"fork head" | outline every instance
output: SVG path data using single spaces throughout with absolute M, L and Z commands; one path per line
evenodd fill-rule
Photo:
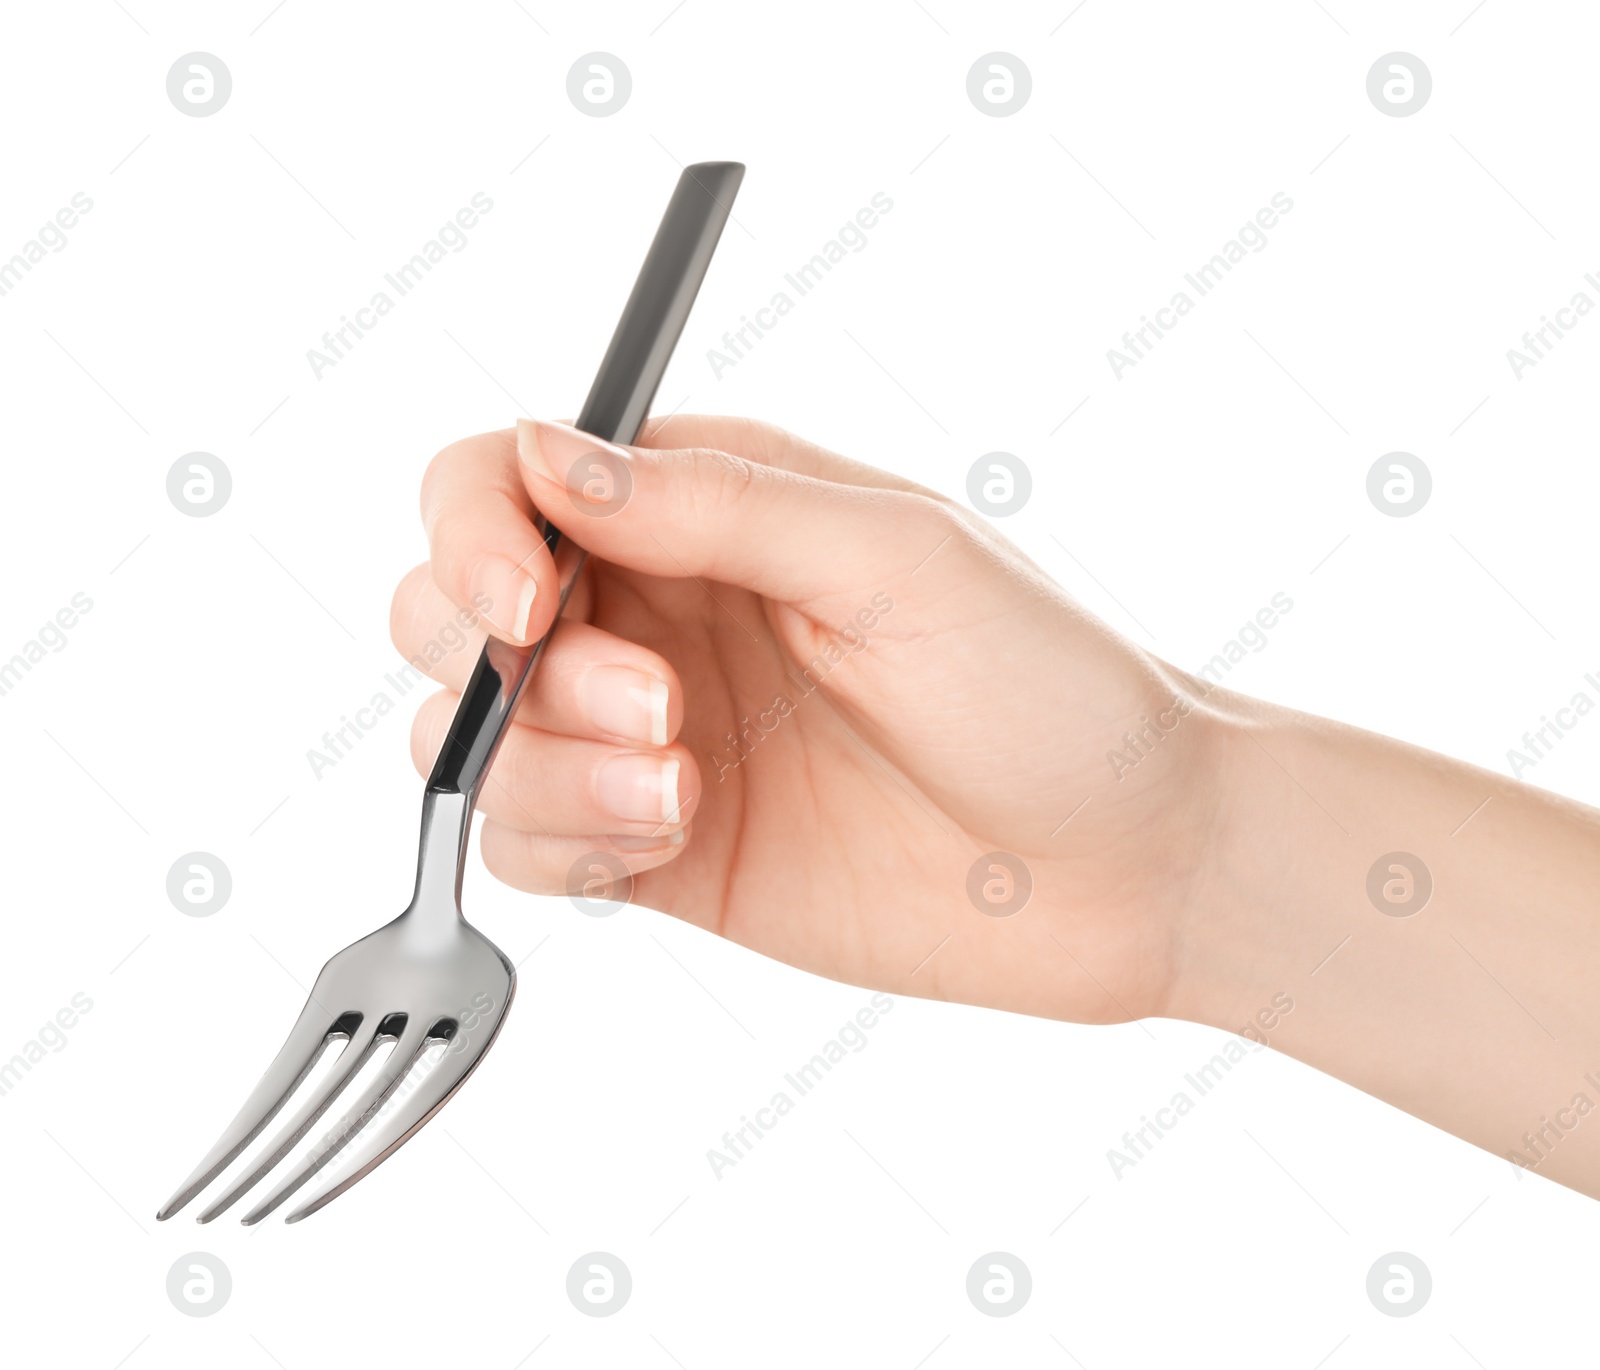
M 271 1172 L 336 1105 L 334 1120 L 286 1176 L 242 1218 L 245 1225 L 256 1223 L 310 1185 L 286 1220 L 293 1223 L 317 1210 L 363 1178 L 427 1122 L 460 1087 L 495 1040 L 515 992 L 515 970 L 504 954 L 460 915 L 460 867 L 470 806 L 465 797 L 428 795 L 416 897 L 402 916 L 337 953 L 322 969 L 286 1042 L 234 1120 L 156 1217 L 164 1221 L 188 1204 L 263 1134 L 330 1048 L 343 1047 L 332 1067 L 295 1107 L 251 1165 L 199 1217 L 210 1222 Z M 372 1071 L 362 1069 L 390 1045 L 390 1053 Z M 430 1060 L 413 1082 L 407 1079 L 424 1056 Z

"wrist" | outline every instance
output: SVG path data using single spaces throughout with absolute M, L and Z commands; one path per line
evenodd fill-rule
M 1205 723 L 1215 742 L 1208 747 L 1206 796 L 1212 837 L 1175 930 L 1175 975 L 1166 1014 L 1270 1043 L 1294 1008 L 1297 986 L 1339 940 L 1335 911 L 1330 908 L 1328 866 L 1339 863 L 1350 834 L 1326 808 L 1304 776 L 1324 770 L 1312 754 L 1317 751 L 1316 719 L 1193 681 L 1195 696 L 1205 695 Z

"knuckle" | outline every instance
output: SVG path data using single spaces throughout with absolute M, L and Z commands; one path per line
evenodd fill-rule
M 970 509 L 945 495 L 934 492 L 925 492 L 916 496 L 932 507 L 929 514 L 931 528 L 951 537 L 951 549 L 958 551 L 978 551 L 993 544 L 994 535 L 989 525 Z
M 951 564 L 971 565 L 969 558 L 981 554 L 988 535 L 970 512 L 952 500 L 934 492 L 894 491 L 885 496 L 893 508 L 892 521 L 909 535 L 919 556 L 930 556 L 938 549 L 940 560 Z
M 499 820 L 485 819 L 480 840 L 480 851 L 485 867 L 494 878 L 513 888 L 538 895 L 555 896 L 565 892 L 565 871 L 556 869 L 549 859 L 541 859 L 539 837 L 521 831 Z
M 410 570 L 398 581 L 391 600 L 389 619 L 389 629 L 392 644 L 404 655 L 409 655 L 409 643 L 415 638 L 418 618 L 430 592 L 431 580 L 431 566 L 427 563 L 421 563 Z
M 949 498 L 935 492 L 893 491 L 894 499 L 905 502 L 907 523 L 935 539 L 950 538 L 964 541 L 971 536 L 973 529 L 965 511 Z
M 794 447 L 804 444 L 804 440 L 777 425 L 760 419 L 739 417 L 725 420 L 738 437 L 741 448 L 751 451 L 767 461 L 771 461 L 775 455 Z
M 431 538 L 434 526 L 443 503 L 442 496 L 448 485 L 462 442 L 456 442 L 447 446 L 436 453 L 425 469 L 420 488 L 420 507 L 423 526 Z
M 514 887 L 523 885 L 517 857 L 520 853 L 521 844 L 513 830 L 495 820 L 486 818 L 483 824 L 480 839 L 480 851 L 485 867 L 494 878 Z
M 515 430 L 503 430 L 498 432 L 479 434 L 452 442 L 436 453 L 425 470 L 420 488 L 420 506 L 423 525 L 431 539 L 435 523 L 462 501 L 485 491 L 497 491 L 504 495 L 521 487 L 516 475 Z
M 444 736 L 449 716 L 458 697 L 452 691 L 438 691 L 422 703 L 413 719 L 411 731 L 411 741 L 414 754 L 431 764 Z
M 716 449 L 706 449 L 701 452 L 702 463 L 710 474 L 709 479 L 718 496 L 726 503 L 735 503 L 746 495 L 755 484 L 759 467 L 754 463 L 742 457 Z
M 411 585 L 412 574 L 408 573 L 397 585 L 391 599 L 388 620 L 388 627 L 391 644 L 404 655 L 408 635 L 406 630 L 411 617 L 412 591 Z
M 675 480 L 670 470 L 665 474 L 669 487 L 677 491 L 688 506 L 686 511 L 691 518 L 700 519 L 724 513 L 747 499 L 757 481 L 760 468 L 755 463 L 718 449 L 698 448 L 673 454 L 674 463 L 683 467 L 683 478 Z
M 424 711 L 419 711 L 412 721 L 409 740 L 409 749 L 414 766 L 420 772 L 425 773 L 431 766 L 431 760 L 428 729 Z

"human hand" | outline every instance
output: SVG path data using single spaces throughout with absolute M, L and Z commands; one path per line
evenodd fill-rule
M 1178 954 L 1211 877 L 1217 725 L 1180 675 L 1113 634 L 988 526 L 936 494 L 762 424 L 740 419 L 677 417 L 651 428 L 637 447 L 616 449 L 561 425 L 532 423 L 452 444 L 431 463 L 421 499 L 432 559 L 403 579 L 392 606 L 393 640 L 410 658 L 476 595 L 496 636 L 527 644 L 548 630 L 559 596 L 555 567 L 531 518 L 536 509 L 592 554 L 482 796 L 484 863 L 502 881 L 536 893 L 566 892 L 574 864 L 595 853 L 614 853 L 634 875 L 631 898 L 811 972 L 875 988 L 1097 1023 L 1167 1012 L 1183 973 Z M 428 668 L 448 688 L 419 711 L 411 740 L 418 769 L 430 769 L 475 656 L 461 651 Z M 1185 740 L 1118 776 L 1106 757 L 1131 735 L 1158 738 L 1182 725 Z M 992 916 L 1031 879 L 1029 917 Z M 997 851 L 1025 863 L 1021 877 L 981 858 Z
M 434 459 L 422 495 L 433 558 L 403 579 L 391 615 L 396 645 L 413 659 L 463 607 L 481 608 L 497 635 L 526 644 L 547 631 L 559 597 L 555 567 L 531 518 L 536 508 L 592 554 L 482 795 L 484 861 L 501 880 L 528 891 L 563 893 L 608 853 L 634 873 L 630 897 L 806 970 L 869 987 L 1093 1023 L 1168 1015 L 1250 1035 L 1551 1178 L 1600 1196 L 1600 1134 L 1581 1128 L 1600 1033 L 1587 988 L 1600 955 L 1591 891 L 1600 883 L 1600 813 L 1404 743 L 1219 690 L 1134 648 L 1083 610 L 994 530 L 937 495 L 756 422 L 686 416 L 652 428 L 635 448 L 613 449 L 561 425 L 530 424 L 457 442 Z M 413 759 L 429 770 L 473 661 L 460 651 L 428 667 L 448 688 L 418 712 Z M 1383 907 L 1371 880 L 1398 856 L 1432 870 L 1424 917 Z M 1025 917 L 1010 904 L 1003 853 L 1032 884 Z

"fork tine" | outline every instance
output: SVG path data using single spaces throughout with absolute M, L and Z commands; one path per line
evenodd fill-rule
M 405 1025 L 392 1016 L 358 1028 L 350 1038 L 342 1056 L 316 1093 L 304 1100 L 248 1174 L 237 1179 L 227 1191 L 200 1214 L 198 1221 L 203 1224 L 213 1221 L 253 1187 L 294 1148 L 385 1041 L 398 1041 Z
M 458 1052 L 448 1050 L 396 1109 L 362 1134 L 362 1141 L 375 1147 L 357 1169 L 329 1180 L 285 1219 L 286 1224 L 296 1223 L 324 1207 L 370 1173 L 415 1134 L 446 1104 L 485 1056 L 498 1034 L 515 991 L 514 976 L 498 1018 L 488 1025 L 488 1036 L 481 1042 Z
M 315 1066 L 333 1036 L 348 1036 L 357 1030 L 362 1015 L 352 1012 L 333 1014 L 312 998 L 307 1002 L 280 1051 L 223 1134 L 183 1184 L 155 1215 L 162 1222 L 184 1207 L 221 1172 L 267 1127 L 289 1097 Z
M 244 1225 L 253 1225 L 270 1214 L 333 1159 L 344 1146 L 366 1125 L 405 1078 L 436 1036 L 429 1021 L 413 1019 L 406 1023 L 389 1058 L 348 1108 L 343 1112 L 331 1131 L 302 1162 L 300 1168 L 281 1182 L 241 1220 Z

